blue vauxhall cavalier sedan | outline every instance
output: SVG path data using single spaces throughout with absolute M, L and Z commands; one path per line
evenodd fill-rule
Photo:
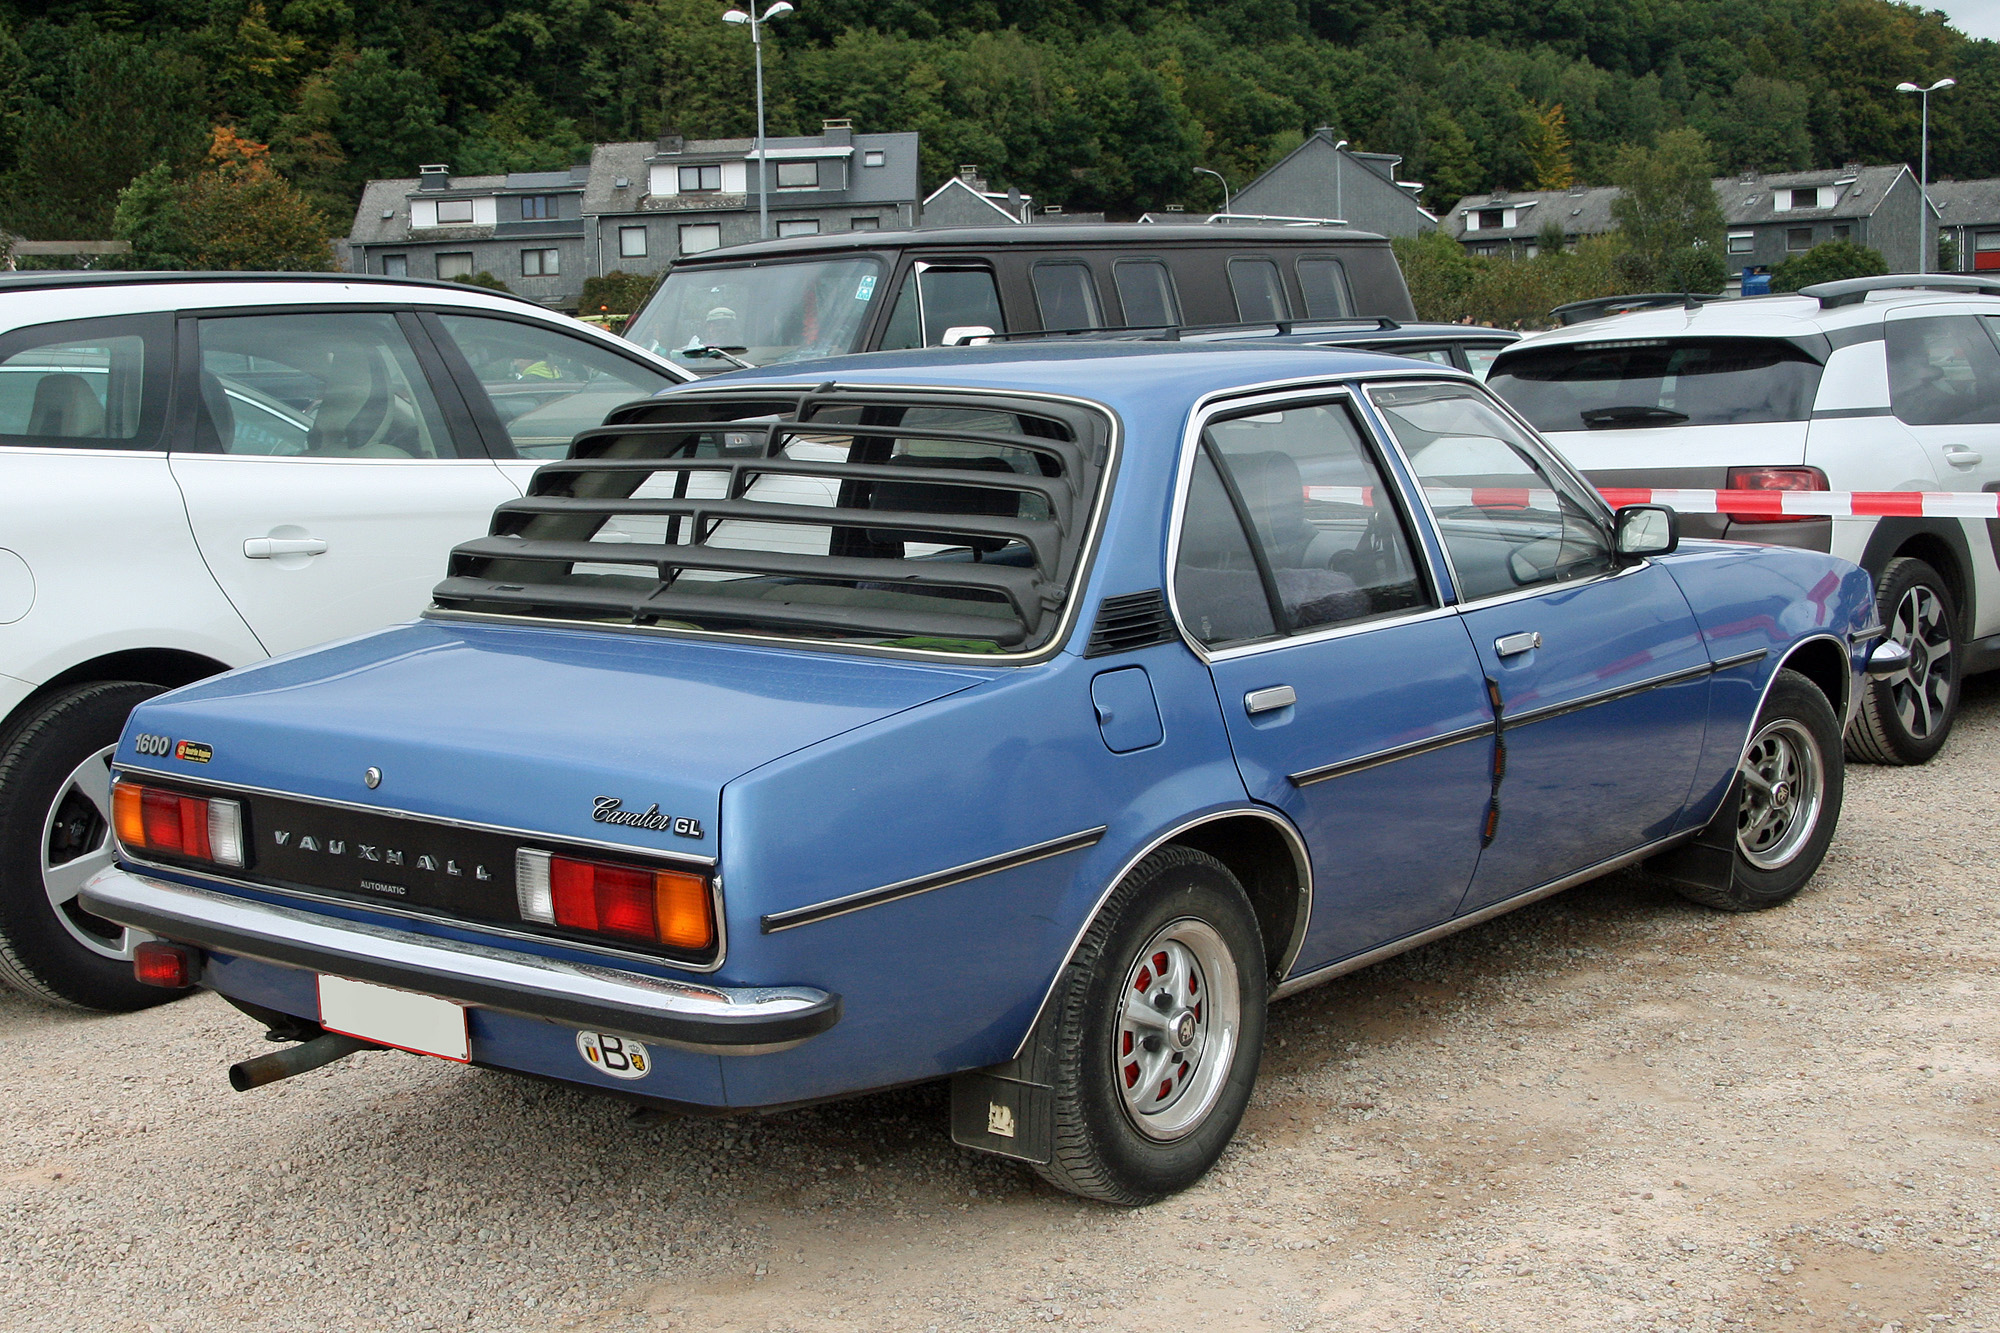
M 1469 375 L 1361 352 L 1146 344 L 989 347 L 863 357 L 723 376 L 619 409 L 457 551 L 423 621 L 234 672 L 140 705 L 116 753 L 119 862 L 86 889 L 86 910 L 157 936 L 135 963 L 156 984 L 209 986 L 293 1044 L 232 1069 L 241 1089 L 374 1045 L 558 1078 L 667 1105 L 766 1109 L 950 1076 L 955 1140 L 1026 1162 L 1063 1189 L 1124 1205 L 1154 1200 L 1200 1178 L 1232 1137 L 1256 1077 L 1268 1001 L 1642 859 L 1695 899 L 1731 911 L 1775 905 L 1799 891 L 1824 857 L 1843 799 L 1842 728 L 1860 672 L 1893 669 L 1862 570 L 1816 552 L 1678 540 L 1670 510 L 1616 512 Z

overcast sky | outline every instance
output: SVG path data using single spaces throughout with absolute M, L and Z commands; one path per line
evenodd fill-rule
M 2000 39 L 2000 0 L 1930 0 L 1931 4 L 1945 12 L 1957 28 L 1974 38 Z

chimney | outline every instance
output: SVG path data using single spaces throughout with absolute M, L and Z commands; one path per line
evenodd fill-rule
M 823 119 L 822 137 L 827 144 L 837 146 L 850 146 L 853 141 L 853 130 L 851 118 L 841 118 Z
M 656 142 L 656 154 L 661 155 L 677 155 L 683 152 L 685 141 L 683 134 L 677 128 L 667 127 L 662 130 Z
M 451 181 L 449 164 L 424 164 L 419 166 L 419 190 L 447 190 L 451 188 Z

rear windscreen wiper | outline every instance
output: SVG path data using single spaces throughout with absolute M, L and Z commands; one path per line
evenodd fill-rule
M 1687 414 L 1662 407 L 1630 405 L 1608 407 L 1586 410 L 1581 413 L 1582 422 L 1589 428 L 1672 424 L 1689 420 Z

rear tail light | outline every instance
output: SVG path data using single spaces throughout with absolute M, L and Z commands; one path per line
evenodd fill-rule
M 243 818 L 239 801 L 198 797 L 119 779 L 113 786 L 113 819 L 117 839 L 129 850 L 161 853 L 233 867 L 244 866 Z
M 1826 491 L 1830 489 L 1827 477 L 1819 468 L 1805 466 L 1762 466 L 1733 468 L 1727 472 L 1727 485 L 1730 490 L 1779 492 Z M 1735 514 L 1736 521 L 1771 522 L 1804 521 L 1824 516 L 1782 513 L 1779 507 L 1782 503 L 1781 498 L 1773 494 L 1770 513 Z
M 138 944 L 134 950 L 133 960 L 135 979 L 144 984 L 172 989 L 186 989 L 196 984 L 200 970 L 199 954 L 191 947 L 159 941 L 149 941 Z
M 520 848 L 516 855 L 517 905 L 522 919 L 574 930 L 692 951 L 713 947 L 716 937 L 712 895 L 706 877 L 692 872 L 638 867 Z

